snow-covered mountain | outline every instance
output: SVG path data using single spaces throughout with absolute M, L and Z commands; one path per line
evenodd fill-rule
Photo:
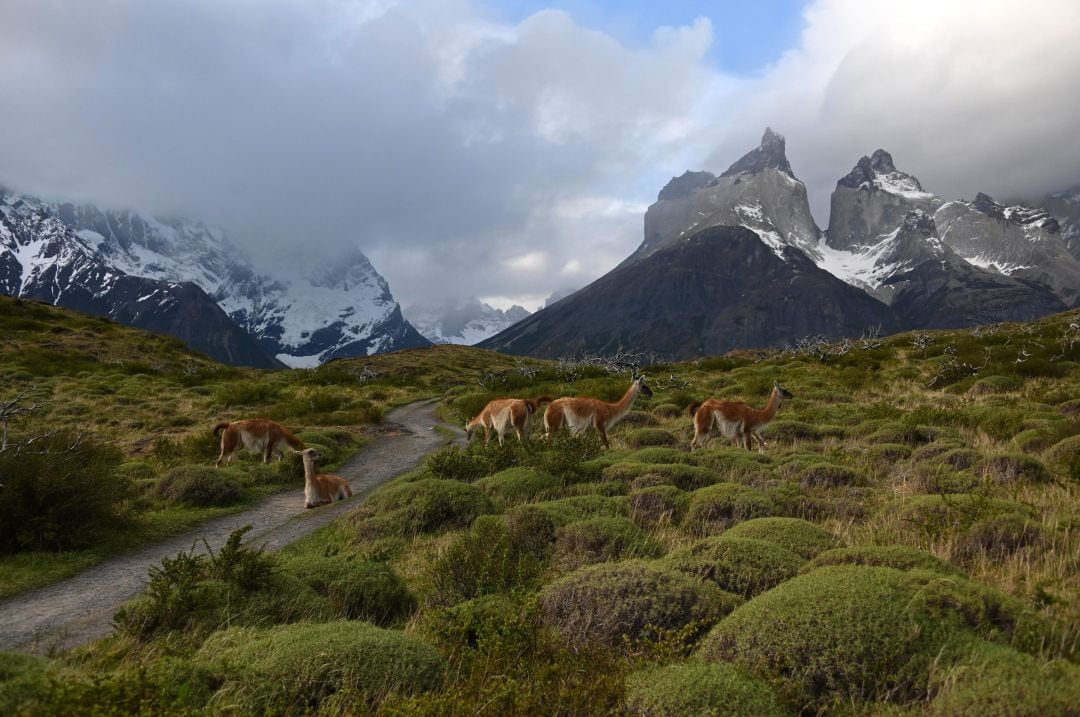
M 529 311 L 516 305 L 506 310 L 500 310 L 476 299 L 468 299 L 449 304 L 414 304 L 404 310 L 405 317 L 425 338 L 434 343 L 472 345 L 489 338 L 530 315 Z
M 1061 237 L 1073 257 L 1080 260 L 1080 184 L 1067 190 L 1049 195 L 1037 202 L 1038 206 L 1048 211 L 1059 223 Z
M 93 314 L 102 315 L 132 326 L 177 337 L 192 347 L 220 361 L 228 363 L 269 368 L 282 366 L 261 348 L 257 340 L 235 324 L 204 290 L 191 282 L 154 279 L 132 276 L 109 264 L 95 249 L 92 243 L 77 234 L 46 205 L 32 199 L 0 190 L 0 293 L 23 298 L 35 299 Z
M 280 263 L 291 271 L 272 274 L 258 271 L 243 251 L 219 230 L 196 221 L 179 218 L 156 218 L 129 211 L 102 210 L 92 205 L 53 202 L 6 192 L 0 194 L 9 204 L 17 201 L 53 218 L 77 236 L 81 246 L 109 268 L 124 275 L 175 283 L 192 282 L 211 296 L 237 325 L 256 339 L 266 352 L 292 367 L 313 366 L 335 357 L 363 355 L 429 344 L 405 319 L 383 278 L 358 249 L 332 255 L 302 254 Z

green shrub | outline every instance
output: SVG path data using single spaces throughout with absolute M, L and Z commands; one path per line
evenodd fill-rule
M 430 454 L 426 460 L 426 466 L 432 475 L 437 479 L 470 482 L 490 473 L 492 468 L 490 462 L 481 449 L 451 445 L 440 449 Z
M 866 442 L 874 444 L 881 443 L 900 443 L 917 446 L 933 442 L 940 437 L 940 430 L 931 427 L 922 425 L 906 425 L 902 423 L 887 423 L 865 438 Z
M 700 652 L 707 659 L 734 663 L 754 675 L 779 681 L 783 694 L 804 712 L 819 712 L 828 706 L 855 701 L 874 701 L 888 696 L 891 702 L 915 699 L 924 694 L 932 665 L 957 631 L 911 605 L 919 586 L 905 572 L 884 568 L 837 566 L 820 569 L 791 579 L 735 610 L 703 640 Z
M 54 668 L 52 662 L 42 657 L 14 652 L 0 652 L 0 713 L 9 715 L 24 714 L 33 714 L 49 703 L 48 693 Z
M 947 465 L 935 462 L 929 462 L 915 465 L 907 476 L 908 480 L 912 487 L 923 493 L 948 494 L 965 494 L 977 488 L 983 482 L 968 470 L 959 471 Z
M 952 668 L 942 681 L 941 689 L 926 711 L 934 717 L 959 717 L 969 715 L 993 715 L 997 717 L 1067 717 L 1075 714 L 1080 701 L 1080 668 L 1062 660 L 1046 662 L 1001 646 L 977 641 L 968 655 Z
M 317 593 L 325 598 L 336 614 L 343 618 L 366 621 L 388 626 L 410 615 L 416 607 L 416 602 L 402 579 L 385 563 L 350 559 L 341 555 L 303 555 L 286 562 L 283 568 L 309 585 Z
M 709 717 L 755 717 L 793 715 L 792 711 L 784 706 L 773 689 L 766 683 L 750 676 L 732 665 L 693 660 L 688 662 L 652 668 L 631 674 L 627 679 L 627 710 L 629 714 L 650 717 L 674 716 L 679 715 Z
M 1001 393 L 1018 390 L 1022 387 L 1022 383 L 1014 377 L 998 375 L 984 376 L 977 380 L 968 391 L 973 395 L 981 395 Z
M 1040 453 L 1058 441 L 1060 436 L 1057 432 L 1040 429 L 1030 429 L 1021 432 L 1013 436 L 1012 441 L 1013 445 L 1020 451 L 1027 453 Z
M 214 390 L 212 396 L 212 402 L 216 405 L 226 408 L 237 406 L 247 406 L 268 404 L 278 399 L 281 389 L 266 381 L 244 380 L 233 380 L 218 386 Z
M 954 550 L 961 558 L 970 559 L 983 555 L 995 560 L 999 560 L 1024 547 L 1041 545 L 1047 540 L 1041 525 L 1028 516 L 1017 513 L 1004 513 L 983 518 L 976 521 L 964 532 L 957 537 Z
M 1031 507 L 1014 501 L 990 498 L 981 495 L 960 493 L 953 495 L 919 495 L 893 501 L 881 508 L 884 514 L 894 515 L 927 536 L 938 536 L 948 533 L 963 532 L 978 520 L 990 516 L 1012 513 L 1034 518 L 1036 513 Z
M 578 468 L 581 464 L 596 458 L 602 453 L 602 445 L 596 432 L 591 430 L 575 437 L 565 431 L 560 431 L 550 442 L 545 444 L 535 458 L 537 468 L 555 476 L 568 476 L 577 474 Z
M 1011 484 L 1019 482 L 1042 483 L 1051 481 L 1050 473 L 1043 462 L 1037 458 L 1023 453 L 1008 453 L 991 456 L 982 465 L 983 474 L 988 478 L 998 483 Z
M 802 572 L 808 572 L 822 566 L 833 565 L 858 565 L 886 567 L 902 570 L 910 570 L 914 569 L 935 571 L 947 575 L 959 575 L 963 573 L 960 569 L 928 552 L 903 545 L 866 545 L 831 549 L 818 554 L 811 562 L 803 566 Z
M 622 461 L 609 466 L 603 469 L 601 475 L 604 480 L 617 480 L 630 483 L 640 476 L 647 475 L 658 475 L 667 483 L 678 487 L 684 490 L 692 490 L 718 482 L 715 470 L 683 463 L 664 464 L 629 461 Z
M 122 457 L 118 449 L 87 437 L 62 431 L 39 436 L 32 444 L 32 450 L 17 450 L 11 447 L 0 453 L 0 516 L 0 554 L 28 550 L 54 551 L 85 547 L 94 543 L 106 529 L 118 526 L 121 516 L 121 502 L 129 496 L 131 483 L 118 468 Z M 12 435 L 12 445 L 22 438 Z
M 555 540 L 557 533 L 556 525 L 550 516 L 543 510 L 531 505 L 527 505 L 511 509 L 505 515 L 506 526 L 511 539 L 520 550 L 530 553 L 540 558 L 545 558 L 549 552 Z
M 477 481 L 475 485 L 485 492 L 497 505 L 507 506 L 530 501 L 555 493 L 564 485 L 564 481 L 533 468 L 522 466 L 505 470 Z
M 632 410 L 626 414 L 620 422 L 622 425 L 642 427 L 650 427 L 659 425 L 659 420 L 654 414 L 638 410 Z M 656 445 L 654 444 L 646 444 L 649 445 Z
M 852 486 L 865 485 L 867 481 L 863 474 L 850 468 L 822 462 L 809 466 L 802 471 L 801 482 L 802 487 L 807 488 Z
M 597 645 L 621 648 L 626 640 L 631 643 L 661 638 L 668 632 L 695 625 L 706 626 L 733 610 L 741 599 L 718 588 L 677 571 L 644 561 L 634 560 L 620 563 L 604 563 L 583 568 L 546 586 L 540 594 L 541 620 L 557 632 L 571 647 L 579 649 Z
M 802 421 L 783 419 L 778 419 L 769 423 L 767 429 L 768 436 L 767 440 L 778 440 L 782 442 L 789 443 L 796 441 L 812 441 L 819 440 L 822 436 L 821 431 L 815 426 Z
M 726 532 L 725 536 L 731 538 L 748 538 L 762 540 L 774 543 L 804 558 L 811 559 L 820 553 L 840 546 L 842 542 L 835 535 L 807 521 L 795 518 L 783 517 L 769 517 L 751 520 L 738 524 Z
M 627 516 L 629 512 L 629 506 L 628 499 L 624 496 L 607 497 L 596 495 L 586 495 L 536 503 L 531 505 L 548 515 L 558 527 L 569 523 L 595 517 Z
M 942 454 L 938 460 L 942 463 L 956 470 L 964 470 L 969 469 L 978 464 L 982 457 L 978 451 L 968 448 L 955 448 Z
M 636 448 L 640 448 L 652 446 L 664 447 L 677 445 L 678 441 L 677 437 L 669 431 L 658 428 L 640 428 L 629 432 L 624 436 L 624 440 L 629 447 Z
M 658 485 L 638 489 L 631 492 L 629 497 L 630 517 L 637 523 L 646 527 L 652 527 L 663 523 L 678 524 L 683 518 L 689 505 L 690 498 L 687 493 L 674 486 L 666 485 Z
M 625 460 L 631 462 L 657 464 L 676 464 L 699 465 L 695 455 L 683 450 L 667 447 L 656 446 L 639 449 L 626 456 Z
M 133 482 L 148 481 L 156 479 L 157 475 L 157 470 L 148 462 L 139 460 L 122 462 L 116 469 L 116 473 L 124 479 Z
M 450 607 L 437 608 L 425 613 L 422 625 L 423 632 L 431 637 L 438 644 L 452 649 L 481 647 L 490 641 L 496 641 L 501 645 L 527 639 L 531 632 L 529 618 L 520 604 L 506 595 L 492 594 L 481 596 Z
M 410 536 L 417 533 L 449 528 L 457 528 L 469 525 L 477 516 L 494 512 L 494 507 L 484 492 L 475 486 L 451 480 L 423 479 L 418 481 L 394 483 L 372 494 L 353 516 L 362 537 Z
M 318 624 L 298 624 L 278 626 L 266 629 L 232 628 L 214 634 L 199 648 L 198 657 L 218 670 L 225 679 L 209 708 L 250 713 L 287 712 L 296 714 L 315 709 L 333 695 L 356 699 L 359 707 L 376 705 L 391 694 L 410 694 L 439 689 L 443 684 L 446 662 L 433 646 L 401 632 L 379 628 L 363 622 L 341 621 Z
M 673 552 L 664 559 L 665 563 L 683 572 L 714 582 L 726 591 L 750 598 L 796 575 L 805 559 L 774 543 L 749 538 L 733 538 L 724 535 L 704 538 L 686 547 Z
M 160 497 L 200 507 L 225 506 L 233 504 L 243 499 L 243 489 L 239 482 L 223 471 L 210 466 L 200 465 L 182 465 L 169 469 L 162 477 L 156 490 Z
M 653 407 L 652 410 L 653 415 L 662 418 L 673 418 L 682 417 L 685 412 L 678 405 L 671 403 L 662 403 Z
M 572 570 L 587 564 L 612 561 L 630 557 L 655 558 L 664 552 L 663 546 L 650 538 L 636 525 L 625 517 L 598 517 L 568 524 L 558 529 L 554 551 L 554 557 L 557 565 L 564 570 Z
M 891 443 L 880 443 L 868 447 L 866 454 L 872 459 L 892 463 L 910 458 L 913 453 L 912 447 L 905 444 Z
M 739 484 L 731 483 L 720 483 L 695 490 L 691 495 L 686 517 L 683 522 L 694 534 L 702 535 L 722 531 L 739 522 L 774 514 L 777 508 L 772 500 L 760 490 Z
M 628 494 L 630 489 L 625 483 L 618 481 L 603 481 L 597 482 L 576 483 L 562 489 L 558 494 L 562 497 L 567 497 L 593 495 L 610 497 L 615 496 L 624 496 Z
M 1044 456 L 1049 467 L 1057 474 L 1068 480 L 1075 481 L 1080 481 L 1080 435 L 1075 435 L 1062 440 L 1047 450 Z
M 460 534 L 448 545 L 431 566 L 434 602 L 443 605 L 451 605 L 482 595 L 508 592 L 515 589 L 529 587 L 537 579 L 544 565 L 542 558 L 528 548 L 529 544 L 521 540 L 522 536 L 509 530 L 502 516 L 478 516 L 469 531 Z

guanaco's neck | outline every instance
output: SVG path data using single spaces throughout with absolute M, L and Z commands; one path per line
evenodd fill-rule
M 770 422 L 781 406 L 781 395 L 778 389 L 774 388 L 771 393 L 767 405 L 762 409 L 754 411 L 755 424 L 765 423 Z
M 611 405 L 613 409 L 612 418 L 621 419 L 630 409 L 636 397 L 640 391 L 639 384 L 635 381 L 627 390 L 619 401 Z
M 314 479 L 316 474 L 314 465 L 314 461 L 309 455 L 303 455 L 303 462 L 306 482 L 310 482 Z

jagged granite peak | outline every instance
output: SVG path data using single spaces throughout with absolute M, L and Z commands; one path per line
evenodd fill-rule
M 530 315 L 524 307 L 514 305 L 504 311 L 493 307 L 475 298 L 470 298 L 454 302 L 437 304 L 413 304 L 404 310 L 404 314 L 412 325 L 426 338 L 433 343 L 473 345 L 502 331 Z
M 786 156 L 785 138 L 766 126 L 760 145 L 746 154 L 734 163 L 724 172 L 719 176 L 728 177 L 743 174 L 755 174 L 767 169 L 775 169 L 795 178 L 790 164 Z
M 1074 258 L 1080 260 L 1080 184 L 1066 190 L 1048 195 L 1036 204 L 1050 214 L 1058 224 L 1060 233 L 1066 247 Z
M 830 221 L 825 240 L 829 247 L 840 250 L 856 250 L 871 245 L 877 237 L 887 234 L 898 227 L 913 210 L 932 214 L 942 201 L 934 195 L 924 191 L 920 182 L 915 176 L 897 169 L 891 154 L 879 148 L 870 156 L 862 156 L 852 170 L 839 180 L 831 198 Z
M 1067 307 L 1080 306 L 1080 261 L 1070 251 L 1063 238 L 1058 222 L 1044 210 L 1021 205 L 1007 206 L 998 203 L 984 193 L 979 193 L 972 202 L 954 201 L 942 205 L 934 215 L 942 240 L 957 254 L 973 265 L 1014 278 L 1033 281 L 1048 286 Z
M 754 232 L 781 258 L 786 247 L 793 246 L 815 259 L 821 258 L 818 248 L 820 231 L 811 214 L 805 185 L 794 177 L 783 153 L 783 138 L 767 129 L 762 145 L 732 166 L 748 167 L 745 171 L 729 172 L 709 180 L 707 172 L 686 173 L 661 191 L 659 200 L 649 207 L 645 214 L 643 243 L 620 266 L 624 266 L 647 257 L 665 247 L 683 240 L 701 230 L 713 226 L 744 226 Z
M 658 194 L 658 201 L 669 201 L 683 199 L 691 196 L 697 191 L 716 179 L 715 175 L 707 171 L 694 171 L 686 170 L 682 176 L 672 178 L 661 190 Z
M 610 354 L 620 350 L 653 352 L 662 360 L 721 354 L 733 349 L 788 345 L 801 337 L 820 334 L 833 338 L 858 335 L 878 327 L 888 333 L 901 328 L 890 308 L 817 267 L 804 253 L 790 246 L 783 247 L 782 256 L 746 227 L 716 226 L 706 228 L 641 260 L 617 268 L 576 293 L 540 311 L 479 345 L 496 351 L 552 358 L 586 354 Z

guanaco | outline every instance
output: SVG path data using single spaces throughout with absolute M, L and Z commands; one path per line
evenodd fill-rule
M 326 474 L 316 474 L 315 463 L 323 458 L 314 448 L 307 448 L 295 452 L 302 457 L 304 467 L 305 479 L 305 508 L 310 509 L 322 505 L 331 503 L 335 500 L 342 500 L 353 495 L 350 484 L 342 477 Z
M 551 403 L 552 399 L 546 395 L 535 399 L 516 399 L 512 398 L 496 399 L 489 402 L 478 415 L 466 422 L 465 427 L 467 440 L 471 439 L 475 431 L 483 428 L 485 445 L 489 440 L 492 432 L 495 432 L 501 446 L 506 434 L 512 427 L 520 442 L 524 442 L 531 430 L 533 414 L 540 409 L 542 405 Z
M 763 452 L 767 443 L 760 434 L 761 430 L 772 420 L 780 408 L 783 399 L 788 399 L 794 397 L 787 389 L 774 382 L 767 405 L 762 409 L 755 409 L 745 403 L 710 399 L 701 404 L 695 403 L 689 407 L 689 413 L 693 420 L 694 436 L 691 442 L 691 451 L 700 446 L 704 448 L 711 437 L 711 433 L 715 428 L 724 436 L 729 438 L 749 451 L 751 438 L 757 443 L 759 452 Z
M 272 420 L 264 419 L 246 419 L 230 422 L 222 422 L 215 425 L 212 432 L 215 437 L 221 432 L 220 453 L 215 465 L 219 466 L 224 462 L 230 462 L 241 441 L 250 453 L 262 454 L 264 463 L 268 463 L 274 454 L 284 459 L 283 447 L 286 444 L 294 449 L 305 449 L 304 443 L 287 429 Z
M 595 427 L 604 446 L 609 447 L 606 431 L 614 426 L 626 416 L 638 394 L 642 394 L 647 398 L 652 396 L 652 392 L 646 383 L 644 376 L 635 376 L 633 382 L 618 402 L 612 403 L 589 397 L 567 397 L 556 399 L 549 404 L 544 416 L 546 437 L 549 441 L 565 422 L 572 434 L 576 435 L 590 427 Z

